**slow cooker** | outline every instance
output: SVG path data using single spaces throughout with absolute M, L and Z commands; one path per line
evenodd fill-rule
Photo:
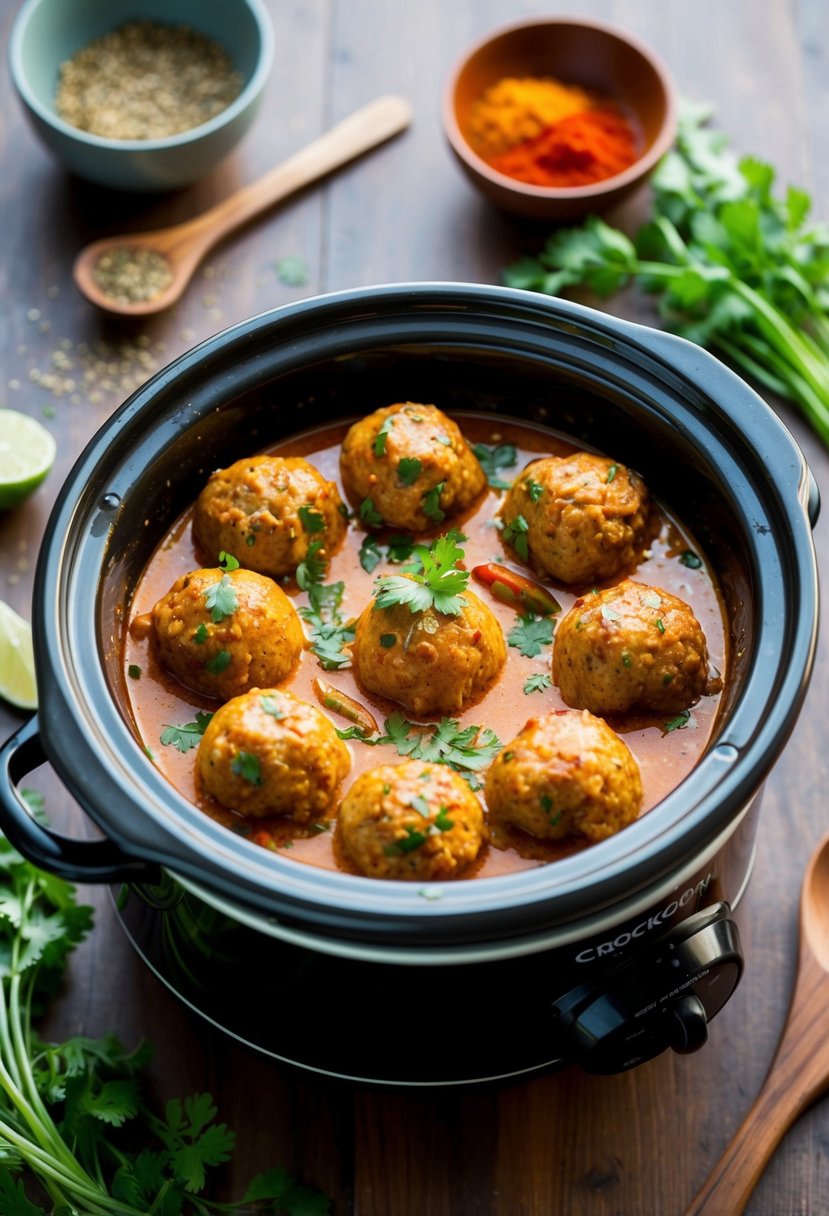
M 54 507 L 38 563 L 32 612 L 41 710 L 2 748 L 2 830 L 32 862 L 74 881 L 111 883 L 123 928 L 147 964 L 184 1002 L 230 1034 L 279 1060 L 340 1077 L 403 1085 L 453 1084 L 527 1074 L 575 1060 L 596 1073 L 626 1070 L 668 1048 L 690 1052 L 705 1043 L 709 1021 L 726 1002 L 742 974 L 738 906 L 750 874 L 762 784 L 794 725 L 808 683 L 816 641 L 817 577 L 811 530 L 818 512 L 817 489 L 794 439 L 760 398 L 715 358 L 680 339 L 559 300 L 489 286 L 422 284 L 363 289 L 307 300 L 240 323 L 185 354 L 140 389 L 100 430 L 75 465 Z M 730 634 L 731 673 L 711 745 L 690 775 L 654 809 L 614 837 L 556 863 L 510 875 L 438 885 L 381 881 L 321 870 L 259 848 L 209 819 L 176 792 L 150 762 L 130 725 L 118 639 L 131 590 L 161 535 L 196 495 L 210 471 L 301 429 L 406 399 L 435 402 L 447 411 L 491 411 L 554 427 L 641 470 L 655 495 L 689 523 L 718 572 Z M 19 792 L 22 777 L 46 758 L 104 836 L 69 840 L 31 817 Z

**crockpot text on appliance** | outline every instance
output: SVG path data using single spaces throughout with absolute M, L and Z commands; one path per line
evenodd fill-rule
M 575 956 L 575 961 L 579 963 L 591 963 L 602 957 L 610 955 L 630 944 L 631 941 L 642 937 L 654 930 L 661 927 L 674 916 L 679 909 L 686 907 L 695 895 L 701 899 L 709 885 L 712 877 L 710 873 L 697 884 L 688 888 L 677 898 L 672 900 L 666 907 L 637 924 L 633 929 L 623 931 L 611 940 L 584 949 Z

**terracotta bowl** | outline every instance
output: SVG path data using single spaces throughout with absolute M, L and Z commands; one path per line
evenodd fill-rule
M 672 143 L 676 129 L 676 93 L 669 74 L 658 56 L 634 37 L 615 26 L 596 21 L 563 17 L 508 25 L 485 37 L 464 54 L 451 76 L 444 97 L 443 120 L 450 147 L 473 184 L 498 207 L 515 214 L 556 222 L 603 210 L 627 196 L 645 180 Z M 495 170 L 474 150 L 467 135 L 471 108 L 489 86 L 506 76 L 548 76 L 612 99 L 635 118 L 641 138 L 641 152 L 636 162 L 620 173 L 587 186 L 545 187 L 524 183 Z

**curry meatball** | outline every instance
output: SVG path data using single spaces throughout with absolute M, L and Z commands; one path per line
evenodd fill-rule
M 594 843 L 609 837 L 633 821 L 639 813 L 643 796 L 639 767 L 628 747 L 604 721 L 587 711 L 564 710 L 529 720 L 521 732 L 499 753 L 486 775 L 485 795 L 490 814 L 543 840 L 555 840 L 568 836 L 580 837 Z
M 435 406 L 406 402 L 379 409 L 353 425 L 347 433 L 341 449 L 340 465 L 343 484 L 348 498 L 369 526 L 377 526 L 381 523 L 415 533 L 433 529 L 447 517 L 465 510 L 478 496 L 486 486 L 486 476 L 456 424 Z
M 634 708 L 675 713 L 692 705 L 707 691 L 710 679 L 706 637 L 689 604 L 660 588 L 625 579 L 616 586 L 579 598 L 558 625 L 553 654 L 553 677 L 566 704 L 601 714 L 621 713 Z
M 310 463 L 299 457 L 255 456 L 237 462 L 212 474 L 197 500 L 193 523 L 194 535 L 206 556 L 216 561 L 222 551 L 232 553 L 244 567 L 275 577 L 292 575 L 300 562 L 307 558 L 310 545 L 316 544 L 315 554 L 322 558 L 330 557 L 341 544 L 347 525 L 347 512 L 335 484 L 325 479 Z
M 338 817 L 339 830 L 344 850 L 362 873 L 370 877 L 427 881 L 458 878 L 477 856 L 487 836 L 482 806 L 465 781 L 447 766 L 411 760 L 400 764 L 380 766 L 360 775 L 342 801 Z
M 302 825 L 331 813 L 338 787 L 350 768 L 350 754 L 327 717 L 314 706 L 276 688 L 256 688 L 229 701 L 215 713 L 206 728 L 197 751 L 197 770 L 205 790 L 223 805 L 248 817 L 285 816 Z
M 506 495 L 501 514 L 503 536 L 521 558 L 562 583 L 582 583 L 607 580 L 635 566 L 641 552 L 654 535 L 655 514 L 651 509 L 648 492 L 639 476 L 618 462 L 586 452 L 577 452 L 569 456 L 542 458 L 527 465 Z
M 352 649 L 353 667 L 360 682 L 367 690 L 398 702 L 415 714 L 456 714 L 481 695 L 495 679 L 506 662 L 506 645 L 501 627 L 493 613 L 473 592 L 465 591 L 461 612 L 454 617 L 432 609 L 414 612 L 404 603 L 381 609 L 374 600 L 359 617 Z
M 294 670 L 305 643 L 301 622 L 289 598 L 270 578 L 240 568 L 229 571 L 216 568 L 198 570 L 181 576 L 151 610 L 151 626 L 161 663 L 183 684 L 205 695 L 226 700 L 255 686 L 270 686 L 284 681 Z

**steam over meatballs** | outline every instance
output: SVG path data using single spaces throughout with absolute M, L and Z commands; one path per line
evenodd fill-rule
M 477 856 L 487 835 L 482 806 L 464 780 L 446 766 L 408 761 L 398 765 L 384 765 L 361 774 L 342 801 L 338 817 L 339 829 L 345 850 L 361 871 L 368 877 L 427 881 L 452 879 L 459 876 Z
M 571 835 L 582 837 L 593 843 L 611 836 L 636 818 L 642 803 L 642 786 L 638 764 L 626 745 L 604 721 L 588 712 L 561 711 L 529 720 L 521 732 L 500 752 L 486 776 L 485 795 L 491 815 L 547 841 Z
M 693 705 L 708 689 L 709 669 L 706 637 L 689 604 L 660 588 L 625 580 L 615 586 L 577 600 L 557 628 L 553 657 L 553 678 L 567 704 L 600 714 L 621 713 L 634 708 L 676 712 Z
M 297 613 L 287 596 L 271 579 L 247 570 L 200 569 L 182 576 L 152 608 L 151 621 L 158 653 L 164 666 L 184 684 L 200 693 L 225 700 L 256 686 L 270 686 L 281 682 L 293 672 L 304 646 L 304 635 Z
M 506 663 L 506 646 L 502 630 L 492 611 L 472 592 L 463 593 L 463 608 L 458 616 L 449 616 L 431 609 L 414 612 L 406 605 L 398 604 L 388 608 L 378 608 L 374 601 L 365 609 L 358 620 L 352 652 L 354 671 L 366 689 L 398 702 L 415 714 L 449 714 L 459 712 L 488 688 Z
M 379 409 L 356 423 L 349 430 L 342 445 L 340 463 L 343 484 L 348 498 L 364 519 L 372 523 L 372 512 L 376 512 L 385 524 L 418 534 L 433 528 L 448 516 L 465 510 L 485 488 L 486 477 L 479 463 L 454 422 L 433 405 L 405 403 Z
M 255 689 L 226 703 L 213 716 L 201 739 L 197 756 L 198 771 L 205 790 L 225 806 L 249 817 L 285 815 L 301 825 L 330 813 L 338 787 L 350 768 L 350 754 L 326 716 L 316 707 L 276 688 Z
M 564 584 L 603 581 L 635 566 L 642 549 L 652 537 L 654 520 L 646 488 L 637 474 L 605 457 L 579 451 L 571 456 L 542 458 L 526 466 L 506 495 L 501 515 L 505 538 L 522 558 Z
M 254 456 L 237 462 L 212 474 L 197 501 L 193 525 L 194 535 L 206 555 L 215 561 L 222 550 L 233 553 L 246 568 L 275 577 L 291 575 L 305 558 L 312 543 L 322 542 L 317 555 L 329 558 L 340 545 L 346 530 L 346 512 L 335 484 L 326 480 L 311 464 L 299 457 Z

